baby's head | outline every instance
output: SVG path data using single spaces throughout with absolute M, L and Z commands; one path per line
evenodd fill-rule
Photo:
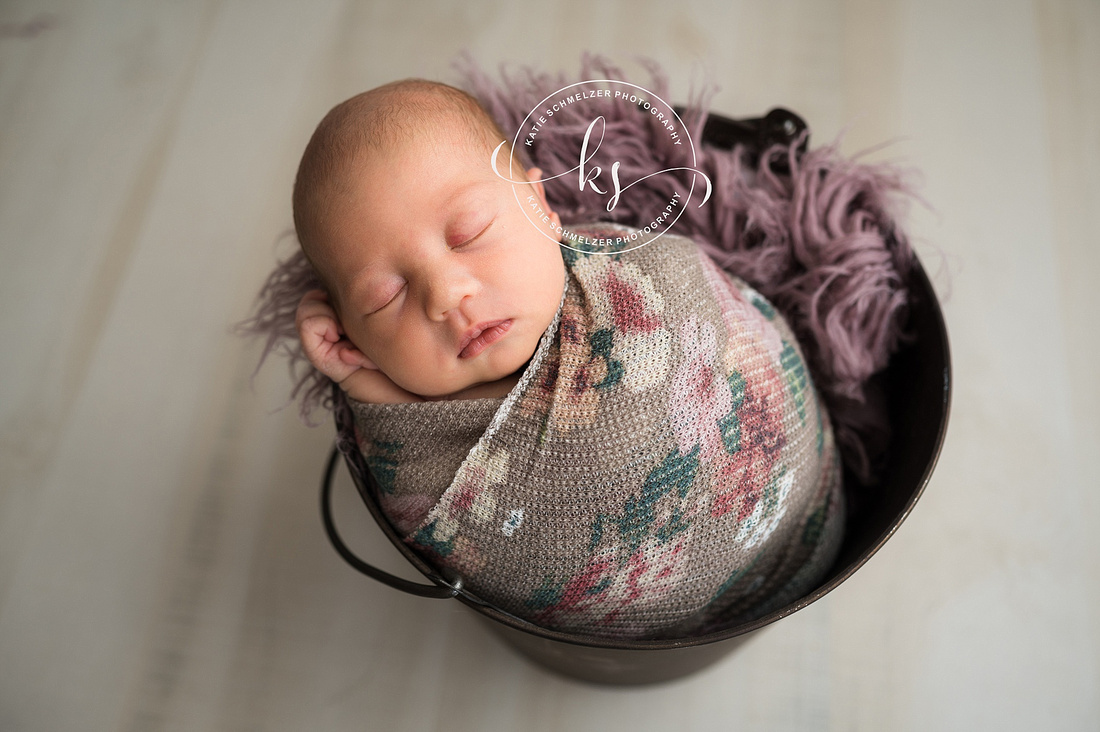
M 342 102 L 324 117 L 305 150 L 295 184 L 293 200 L 295 226 L 301 246 L 327 290 L 347 339 L 398 386 L 422 396 L 443 396 L 511 375 L 528 361 L 557 310 L 564 285 L 565 269 L 557 242 L 560 223 L 553 214 L 539 226 L 528 220 L 509 182 L 496 175 L 490 163 L 492 152 L 505 135 L 472 96 L 444 84 L 408 79 L 380 87 Z M 519 198 L 534 194 L 542 208 L 549 212 L 541 184 L 534 182 Z M 513 162 L 511 178 L 539 180 L 539 170 L 524 171 Z M 503 154 L 498 165 L 507 176 L 508 156 Z

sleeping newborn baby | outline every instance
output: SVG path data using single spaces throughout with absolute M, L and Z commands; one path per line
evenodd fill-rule
M 840 465 L 830 428 L 791 330 L 766 300 L 738 279 L 721 270 L 688 239 L 666 234 L 633 251 L 610 254 L 560 246 L 561 225 L 534 169 L 518 167 L 521 195 L 489 163 L 504 134 L 472 96 L 443 84 L 407 79 L 366 92 L 335 107 L 321 122 L 304 152 L 294 190 L 294 221 L 302 248 L 325 288 L 303 296 L 296 315 L 299 336 L 310 363 L 342 387 L 354 414 L 356 439 L 377 487 L 379 505 L 397 531 L 432 564 L 462 577 L 465 589 L 506 611 L 547 628 L 611 638 L 676 637 L 759 617 L 816 588 L 834 560 L 844 528 Z M 617 224 L 570 226 L 581 237 L 612 239 L 632 232 Z M 530 196 L 546 214 L 530 221 L 518 201 Z
M 557 244 L 528 221 L 508 185 L 491 170 L 489 154 L 498 142 L 488 117 L 474 101 L 447 86 L 401 81 L 358 96 L 336 107 L 319 126 L 303 157 L 294 194 L 295 225 L 302 247 L 329 292 L 314 291 L 301 304 L 298 322 L 303 345 L 314 366 L 340 384 L 351 398 L 365 402 L 400 402 L 504 396 L 557 312 L 565 281 L 565 267 Z M 542 185 L 531 186 L 542 197 Z

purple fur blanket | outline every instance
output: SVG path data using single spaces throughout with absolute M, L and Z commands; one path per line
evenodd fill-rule
M 883 368 L 904 337 L 908 275 L 914 260 L 906 238 L 895 222 L 894 211 L 912 195 L 901 172 L 892 166 L 863 164 L 842 157 L 834 144 L 797 154 L 797 144 L 766 150 L 753 165 L 743 149 L 723 150 L 701 145 L 706 103 L 715 90 L 711 88 L 696 96 L 683 118 L 695 143 L 697 166 L 714 183 L 711 199 L 703 206 L 688 205 L 672 231 L 692 238 L 723 268 L 747 281 L 780 309 L 798 337 L 830 416 L 845 464 L 862 483 L 873 482 L 888 436 L 885 410 L 873 391 L 871 377 Z M 255 316 L 242 323 L 241 330 L 267 339 L 262 360 L 276 350 L 287 355 L 297 383 L 290 398 L 300 398 L 303 417 L 328 400 L 329 380 L 311 367 L 300 349 L 294 327 L 295 308 L 304 291 L 320 286 L 300 250 L 274 268 L 261 292 Z M 600 57 L 584 55 L 577 80 L 524 69 L 495 82 L 467 58 L 460 63 L 465 88 L 476 96 L 503 129 L 511 135 L 539 100 L 574 81 L 602 78 L 629 81 L 619 69 Z M 602 151 L 621 163 L 620 175 L 629 181 L 677 163 L 667 135 L 638 115 L 619 115 L 609 106 Z M 566 225 L 600 218 L 635 226 L 638 213 L 668 199 L 672 184 L 666 176 L 654 176 L 639 184 L 610 217 L 602 205 L 560 179 L 546 182 L 547 199 Z M 566 169 L 565 160 L 575 159 L 590 118 L 566 110 L 557 120 L 556 133 L 529 150 L 529 162 L 544 169 Z M 669 100 L 668 80 L 656 64 L 649 64 L 649 90 Z M 769 163 L 781 155 L 790 173 L 777 173 Z

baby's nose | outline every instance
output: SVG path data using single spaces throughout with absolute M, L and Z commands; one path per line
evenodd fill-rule
M 480 288 L 477 280 L 464 270 L 460 268 L 453 268 L 433 278 L 428 290 L 427 305 L 429 317 L 434 320 L 443 321 L 462 308 L 464 301 L 476 295 Z

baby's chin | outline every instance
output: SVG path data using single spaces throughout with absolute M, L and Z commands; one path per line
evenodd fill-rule
M 489 378 L 478 380 L 462 380 L 449 384 L 421 385 L 422 392 L 418 392 L 413 389 L 402 387 L 428 401 L 433 401 L 503 397 L 514 387 L 529 363 L 530 357 L 515 369 L 511 369 L 500 378 Z

